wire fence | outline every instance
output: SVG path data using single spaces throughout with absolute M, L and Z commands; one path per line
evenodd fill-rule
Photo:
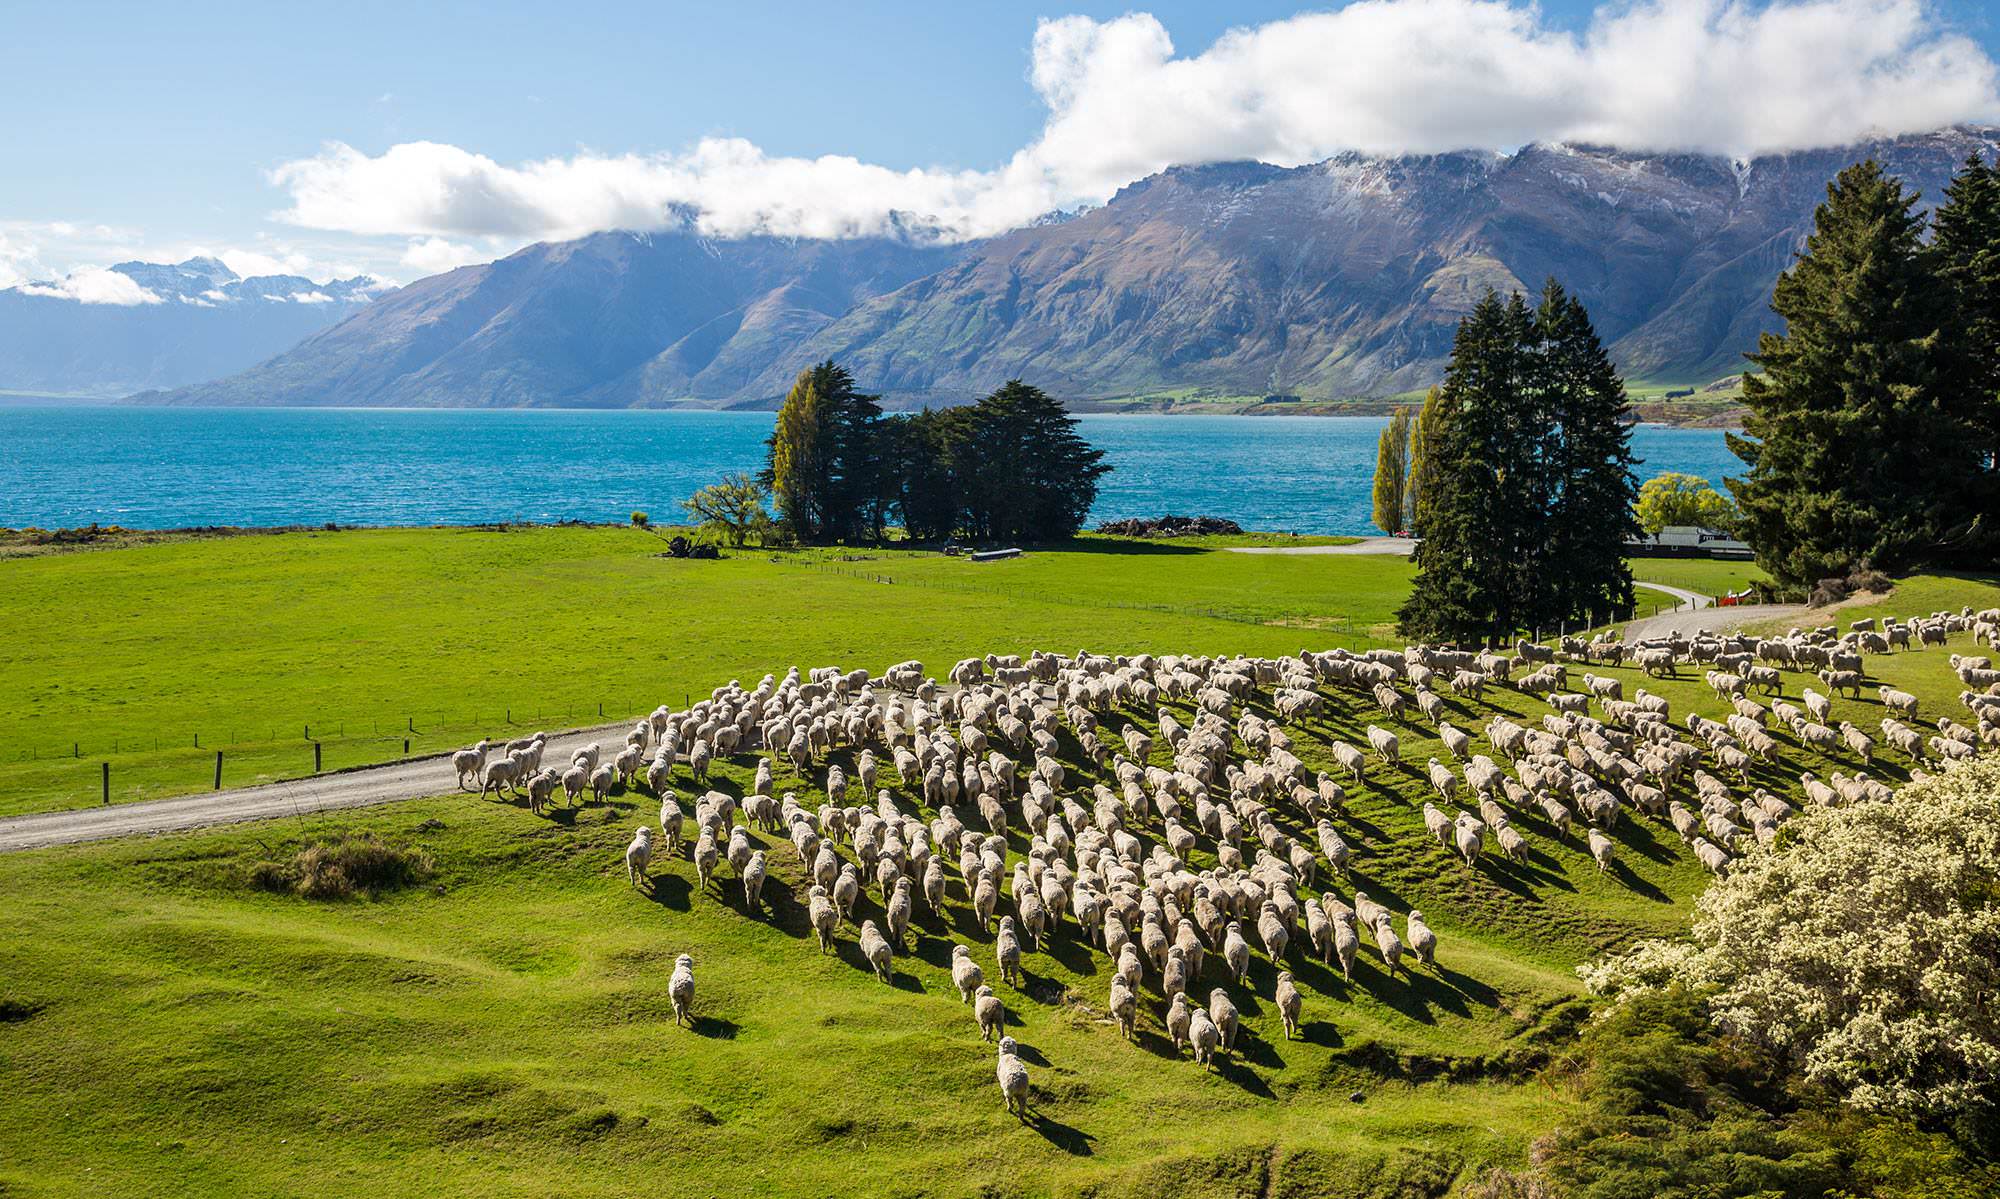
M 13 762 L 75 760 L 140 753 L 261 749 L 293 743 L 309 747 L 315 743 L 378 740 L 386 744 L 404 740 L 431 753 L 440 737 L 465 736 L 475 741 L 480 730 L 524 730 L 569 728 L 638 718 L 640 704 L 628 697 L 551 704 L 548 700 L 530 700 L 517 706 L 504 703 L 457 713 L 435 710 L 409 710 L 393 715 L 291 718 L 282 726 L 270 721 L 227 723 L 175 729 L 111 729 L 101 736 L 26 743 L 16 740 L 5 748 L 3 760 Z M 650 712 L 656 700 L 643 705 Z

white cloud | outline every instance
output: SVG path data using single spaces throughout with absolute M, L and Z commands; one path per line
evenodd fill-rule
M 951 238 L 999 233 L 1053 209 L 1105 200 L 1117 187 L 1172 164 L 1251 158 L 1289 166 L 1350 149 L 1382 154 L 1513 147 L 1529 141 L 1594 141 L 1634 149 L 1709 151 L 1744 156 L 2000 117 L 2000 71 L 1975 43 L 1944 28 L 1921 0 L 1653 0 L 1603 6 L 1580 35 L 1550 27 L 1536 9 L 1494 0 L 1361 0 L 1343 8 L 1231 31 L 1200 55 L 1178 58 L 1163 25 L 1145 13 L 1104 21 L 1075 16 L 1042 21 L 1034 37 L 1029 79 L 1049 111 L 1038 139 L 992 170 L 892 169 L 843 156 L 773 157 L 743 139 L 706 138 L 682 153 L 608 156 L 589 152 L 509 166 L 447 143 L 408 142 L 371 156 L 340 142 L 271 172 L 292 202 L 280 219 L 312 229 L 415 238 L 402 261 L 417 270 L 465 261 L 464 239 L 486 239 L 492 249 L 607 229 L 660 229 L 690 220 L 705 233 L 838 237 L 925 226 Z
M 401 256 L 400 262 L 426 276 L 446 272 L 462 266 L 488 261 L 499 255 L 499 251 L 490 252 L 434 236 L 429 238 L 413 239 Z
M 334 302 L 333 297 L 323 292 L 315 290 L 313 291 L 294 294 L 289 298 L 294 302 L 302 304 L 317 304 Z
M 21 292 L 28 295 L 73 300 L 82 304 L 132 306 L 163 303 L 162 298 L 124 274 L 101 268 L 90 267 L 77 270 L 53 282 L 33 283 L 21 286 Z

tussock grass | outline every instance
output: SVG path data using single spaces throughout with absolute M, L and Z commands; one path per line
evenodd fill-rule
M 430 854 L 422 848 L 392 843 L 370 833 L 355 834 L 337 833 L 309 840 L 283 861 L 263 860 L 252 865 L 247 873 L 251 885 L 268 892 L 287 893 L 314 900 L 339 900 L 374 897 L 384 892 L 419 884 L 431 878 L 435 868 Z

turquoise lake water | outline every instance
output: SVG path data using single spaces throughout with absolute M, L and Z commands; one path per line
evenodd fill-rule
M 663 522 L 679 517 L 678 501 L 726 471 L 756 469 L 774 418 L 765 412 L 305 409 L 176 409 L 64 405 L 0 405 L 0 527 L 68 527 L 96 522 L 136 528 L 318 524 L 418 525 L 561 520 L 621 521 L 638 509 Z M 1370 534 L 1371 486 L 1380 418 L 1104 415 L 1080 417 L 1082 434 L 1104 451 L 1114 471 L 1104 478 L 1092 520 L 1173 514 L 1226 516 L 1249 528 L 1307 533 Z M 1742 470 L 1719 431 L 1638 427 L 1632 436 L 1641 478 L 1672 470 L 1719 481 Z

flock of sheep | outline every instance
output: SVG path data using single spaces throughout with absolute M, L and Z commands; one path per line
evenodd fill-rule
M 1832 721 L 1832 699 L 1807 684 L 1798 707 L 1777 696 L 1800 671 L 1832 693 L 1858 694 L 1867 654 L 1938 645 L 1955 632 L 2000 649 L 2000 609 L 1767 637 L 1521 642 L 1510 655 L 1439 649 L 1303 652 L 1288 659 L 1030 654 L 959 661 L 940 685 L 915 661 L 876 674 L 827 668 L 722 687 L 684 711 L 655 710 L 608 757 L 593 743 L 560 768 L 542 766 L 543 735 L 499 747 L 483 742 L 454 756 L 462 787 L 524 795 L 532 808 L 645 782 L 663 800 L 658 826 L 639 826 L 624 854 L 629 881 L 643 887 L 656 857 L 688 855 L 706 893 L 725 862 L 749 912 L 760 912 L 771 865 L 747 826 L 788 839 L 809 885 L 808 918 L 823 953 L 850 927 L 863 959 L 887 982 L 919 908 L 940 915 L 953 889 L 969 905 L 1004 984 L 1020 984 L 1023 955 L 1070 936 L 1111 959 L 1108 1012 L 1129 1038 L 1151 981 L 1173 1046 L 1205 1066 L 1235 1051 L 1241 1023 L 1230 989 L 1248 987 L 1254 948 L 1277 970 L 1272 997 L 1288 1038 L 1299 1034 L 1303 996 L 1286 962 L 1307 954 L 1350 978 L 1365 936 L 1390 972 L 1434 967 L 1440 941 L 1416 909 L 1397 917 L 1363 891 L 1336 893 L 1354 852 L 1338 826 L 1349 786 L 1372 773 L 1405 771 L 1398 734 L 1369 722 L 1362 746 L 1328 738 L 1329 769 L 1314 771 L 1294 751 L 1293 732 L 1334 708 L 1430 722 L 1449 760 L 1424 763 L 1426 833 L 1470 865 L 1490 850 L 1524 862 L 1531 852 L 1521 816 L 1582 842 L 1601 871 L 1614 866 L 1613 827 L 1630 813 L 1667 823 L 1711 872 L 1771 841 L 1795 804 L 1754 782 L 1751 771 L 1780 763 L 1782 731 L 1804 755 L 1851 758 L 1861 768 L 1798 775 L 1805 802 L 1829 806 L 1889 793 L 1868 774 L 1879 740 L 1853 723 Z M 1912 773 L 2000 744 L 2000 675 L 1988 658 L 1952 655 L 1968 723 L 1940 715 L 1926 736 L 1914 696 L 1883 687 L 1880 741 L 1908 760 Z M 1010 1112 L 1028 1111 L 1028 1070 L 1004 1030 L 1005 1008 L 967 944 L 951 948 L 950 978 L 986 1041 L 998 1040 L 996 1077 Z M 1629 660 L 1653 676 L 1697 668 L 1733 712 L 1724 720 L 1673 713 L 1667 699 L 1584 668 Z M 1512 688 L 1549 704 L 1538 724 L 1496 712 L 1476 731 L 1454 727 L 1444 692 L 1475 701 L 1489 688 Z M 707 786 L 713 762 L 755 754 L 755 780 L 741 798 Z M 680 955 L 668 986 L 677 1020 L 692 1019 L 694 962 Z M 681 766 L 702 792 L 687 805 L 669 784 Z M 882 922 L 856 916 L 871 891 L 885 912 Z M 1078 779 L 1063 755 L 1087 761 L 1099 782 Z M 917 810 L 888 789 L 891 782 L 922 798 Z

